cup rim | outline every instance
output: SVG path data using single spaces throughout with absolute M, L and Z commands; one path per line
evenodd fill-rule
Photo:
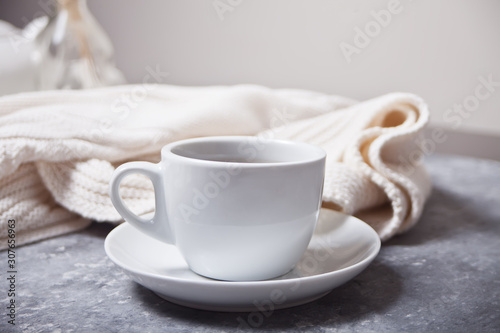
M 261 138 L 257 136 L 207 136 L 187 139 L 175 141 L 163 147 L 161 151 L 162 161 L 168 156 L 171 159 L 179 160 L 201 165 L 214 166 L 226 166 L 230 164 L 245 168 L 252 167 L 262 167 L 296 165 L 300 165 L 317 162 L 326 159 L 326 152 L 318 146 L 304 142 L 280 139 L 273 139 Z M 247 161 L 222 161 L 185 156 L 171 150 L 183 145 L 187 145 L 199 143 L 232 143 L 244 143 L 245 141 L 250 144 L 267 144 L 271 143 L 276 145 L 293 146 L 304 151 L 308 151 L 311 156 L 294 160 L 286 161 L 272 161 L 268 162 L 260 161 L 257 162 L 250 159 Z

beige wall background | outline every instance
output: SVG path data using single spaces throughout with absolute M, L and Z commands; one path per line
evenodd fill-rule
M 432 110 L 432 125 L 468 133 L 477 133 L 500 136 L 500 0 L 365 0 L 106 0 L 88 0 L 89 8 L 110 36 L 115 46 L 117 63 L 130 82 L 140 82 L 147 73 L 146 67 L 158 67 L 170 73 L 165 83 L 191 85 L 254 83 L 274 87 L 302 88 L 343 95 L 362 100 L 393 91 L 408 91 L 423 96 Z M 12 1 L 0 0 L 0 17 L 21 25 L 50 7 L 49 1 Z

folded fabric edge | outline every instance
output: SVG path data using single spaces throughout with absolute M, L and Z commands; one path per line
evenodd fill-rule
M 409 140 L 423 129 L 429 120 L 429 113 L 427 105 L 420 97 L 413 94 L 396 92 L 388 94 L 371 100 L 367 103 L 377 103 L 382 101 L 377 108 L 383 117 L 394 111 L 400 112 L 400 108 L 406 105 L 412 107 L 419 115 L 412 120 L 412 125 L 405 122 L 398 126 L 381 127 L 382 123 L 366 129 L 356 142 L 347 149 L 344 155 L 345 160 L 361 168 L 364 174 L 377 184 L 388 196 L 393 213 L 390 218 L 385 214 L 375 214 L 377 217 L 370 222 L 370 215 L 368 211 L 360 212 L 354 212 L 354 215 L 362 214 L 368 224 L 375 228 L 382 241 L 386 241 L 396 234 L 406 231 L 417 222 L 429 193 L 424 193 L 422 198 L 417 198 L 414 192 L 408 193 L 404 185 L 409 186 L 401 179 L 401 175 L 394 174 L 394 170 L 389 169 L 384 162 L 380 154 L 387 143 L 400 140 L 404 137 Z M 385 223 L 381 223 L 381 218 L 385 215 L 386 219 Z M 428 186 L 423 186 L 425 192 Z M 374 212 L 379 207 L 373 207 Z
M 73 215 L 73 217 L 56 223 L 39 227 L 35 229 L 19 231 L 16 235 L 15 240 L 16 240 L 15 244 L 16 248 L 37 242 L 47 240 L 47 239 L 78 231 L 82 230 L 89 226 L 92 222 L 91 220 Z M 8 237 L 0 237 L 0 251 L 8 249 Z

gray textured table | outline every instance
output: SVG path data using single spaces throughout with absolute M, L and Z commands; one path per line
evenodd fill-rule
M 319 300 L 302 306 L 275 311 L 263 319 L 256 329 L 263 331 L 364 332 L 500 332 L 500 187 L 500 162 L 439 155 L 429 157 L 426 162 L 433 178 L 434 188 L 421 220 L 411 231 L 384 244 L 379 255 L 367 269 L 355 278 Z M 8 281 L 6 276 L 7 254 L 2 251 L 1 270 L 1 307 L 0 332 L 202 332 L 206 331 L 229 332 L 248 330 L 248 313 L 218 313 L 191 309 L 169 303 L 132 281 L 106 257 L 102 243 L 113 225 L 96 223 L 84 231 L 26 246 L 17 249 L 18 270 L 16 285 L 16 327 L 8 325 L 6 316 Z

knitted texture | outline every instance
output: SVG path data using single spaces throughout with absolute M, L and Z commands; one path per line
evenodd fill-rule
M 118 222 L 122 220 L 112 205 L 108 194 L 109 180 L 115 168 L 122 163 L 134 160 L 159 161 L 161 147 L 170 142 L 186 138 L 217 135 L 258 135 L 264 139 L 275 138 L 303 141 L 321 146 L 327 153 L 323 206 L 348 213 L 359 215 L 377 231 L 383 241 L 408 229 L 418 220 L 430 191 L 430 181 L 425 169 L 415 157 L 420 152 L 418 144 L 422 130 L 429 118 L 427 106 L 418 96 L 405 93 L 393 93 L 359 103 L 346 98 L 301 90 L 275 90 L 253 85 L 197 87 L 185 87 L 162 85 L 131 85 L 90 90 L 37 92 L 0 97 L 0 247 L 6 247 L 7 220 L 16 219 L 17 245 L 31 242 L 83 228 L 92 220 Z M 139 175 L 126 178 L 122 183 L 121 194 L 131 210 L 139 215 L 154 211 L 154 196 L 151 182 L 145 177 Z

